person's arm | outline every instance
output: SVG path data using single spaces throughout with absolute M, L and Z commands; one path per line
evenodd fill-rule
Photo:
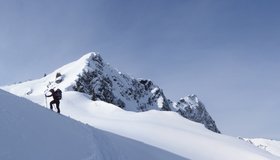
M 45 94 L 46 97 L 51 97 L 53 95 L 51 94 L 49 95 Z

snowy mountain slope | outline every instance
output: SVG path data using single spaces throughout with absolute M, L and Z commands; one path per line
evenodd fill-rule
M 191 159 L 201 159 L 199 160 L 208 159 L 228 159 L 226 160 L 235 159 L 278 159 L 269 154 L 260 150 L 249 144 L 243 142 L 236 138 L 214 133 L 206 129 L 200 124 L 185 119 L 173 112 L 151 110 L 151 111 L 137 113 L 133 112 L 125 111 L 113 105 L 99 101 L 93 102 L 85 99 L 82 95 L 78 96 L 76 92 L 69 92 L 66 96 L 71 98 L 64 100 L 64 106 L 72 106 L 79 98 L 82 106 L 87 106 L 81 111 L 78 107 L 74 107 L 69 111 L 65 109 L 66 115 L 79 112 L 78 114 L 72 116 L 76 119 L 80 119 L 80 120 L 98 128 L 105 130 L 146 143 L 182 156 L 183 157 L 187 157 Z
M 140 79 L 136 79 L 129 76 L 118 71 L 107 64 L 104 61 L 100 55 L 95 53 L 89 53 L 78 60 L 62 67 L 52 73 L 41 79 L 10 86 L 11 87 L 4 87 L 11 92 L 20 95 L 29 94 L 33 96 L 42 94 L 47 86 L 54 84 L 58 87 L 67 91 L 75 90 L 90 95 L 90 99 L 98 99 L 118 106 L 129 111 L 145 111 L 153 109 L 167 111 L 172 110 L 191 120 L 204 124 L 206 128 L 218 133 L 220 133 L 215 123 L 201 101 L 187 101 L 182 105 L 177 105 L 181 102 L 175 103 L 166 98 L 162 90 L 150 80 Z M 55 82 L 58 79 L 54 79 L 59 72 L 62 76 L 58 77 L 60 81 L 57 85 Z M 18 93 L 20 89 L 21 93 Z M 193 97 L 189 96 L 189 99 Z
M 145 112 L 136 112 L 126 111 L 116 106 L 100 101 L 94 101 L 90 100 L 90 96 L 74 91 L 65 91 L 62 98 L 61 105 L 62 114 L 66 115 L 100 129 L 112 132 L 119 135 L 133 139 L 170 152 L 185 158 L 204 160 L 214 159 L 215 160 L 234 160 L 238 159 L 247 160 L 275 160 L 280 159 L 248 143 L 233 137 L 214 133 L 204 128 L 201 124 L 190 121 L 186 119 L 174 112 L 152 110 Z M 39 95 L 27 95 L 25 94 L 20 96 L 22 96 L 31 100 L 43 106 L 45 104 L 43 94 Z M 18 87 L 18 93 L 22 93 L 26 88 L 22 88 Z M 32 89 L 37 90 L 37 88 Z
M 229 160 L 234 159 L 262 159 L 280 159 L 248 143 L 233 137 L 217 134 L 206 129 L 200 124 L 184 118 L 175 112 L 157 110 L 157 106 L 146 112 L 136 112 L 137 106 L 133 106 L 134 101 L 128 102 L 126 107 L 128 111 L 124 110 L 117 106 L 100 101 L 92 101 L 93 95 L 73 91 L 73 86 L 77 85 L 76 80 L 84 76 L 79 76 L 83 71 L 91 70 L 89 63 L 97 63 L 91 61 L 100 61 L 100 58 L 95 59 L 98 54 L 89 54 L 76 61 L 62 67 L 54 72 L 41 79 L 3 87 L 2 88 L 7 91 L 30 100 L 43 106 L 47 105 L 44 97 L 44 92 L 49 83 L 53 84 L 63 90 L 63 98 L 61 102 L 61 110 L 63 114 L 72 118 L 100 129 L 112 132 L 119 135 L 133 139 L 170 152 L 185 158 L 196 159 L 213 159 L 217 160 L 221 159 L 225 159 Z M 193 95 L 187 97 L 180 103 L 174 103 L 167 100 L 168 106 L 174 105 L 175 110 L 181 110 L 181 114 L 185 111 L 195 115 L 194 117 L 198 118 L 202 115 L 201 119 L 207 118 L 207 111 L 203 109 L 203 104 Z M 143 95 L 161 95 L 160 90 L 155 87 L 155 85 L 145 80 L 139 80 L 144 86 L 144 90 L 151 92 Z M 112 69 L 113 74 L 103 68 L 99 76 L 114 75 L 123 75 Z M 160 98 L 157 96 L 153 96 L 160 101 L 152 101 L 154 105 L 162 104 L 164 97 Z M 61 72 L 62 76 L 55 80 L 56 74 Z M 62 81 L 57 84 L 53 82 L 58 79 Z M 112 87 L 111 89 L 115 91 L 118 88 Z M 139 91 L 139 88 L 135 89 L 132 91 Z M 116 83 L 122 84 L 117 79 Z M 101 98 L 103 93 L 99 93 Z M 97 66 L 99 69 L 103 67 Z
M 261 138 L 257 138 L 251 139 L 243 138 L 243 139 L 251 144 L 252 144 L 266 151 L 270 152 L 270 153 L 279 157 L 280 157 L 280 141 L 273 140 Z
M 25 99 L 20 98 L 0 90 L 0 143 L 0 159 L 3 160 L 33 159 L 48 160 L 60 160 L 64 159 L 71 160 L 114 160 L 118 159 L 123 160 L 137 159 L 141 160 L 146 159 L 164 159 L 168 160 L 173 159 L 186 159 L 160 149 L 129 139 L 115 135 L 111 133 L 102 131 L 55 113 L 41 107 Z

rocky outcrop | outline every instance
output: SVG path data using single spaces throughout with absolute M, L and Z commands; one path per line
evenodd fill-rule
M 202 102 L 200 101 L 196 95 L 191 95 L 181 99 L 176 105 L 177 108 L 179 113 L 184 117 L 193 121 L 198 122 L 204 124 L 205 127 L 215 132 L 220 133 L 215 123 L 215 122 L 209 114 L 206 109 Z

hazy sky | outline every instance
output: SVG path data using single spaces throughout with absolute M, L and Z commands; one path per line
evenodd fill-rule
M 106 62 L 110 63 L 114 67 L 134 77 L 151 79 L 162 88 L 169 99 L 176 100 L 193 93 L 199 96 L 216 122 L 222 132 L 233 136 L 274 138 L 280 140 L 280 75 L 278 69 L 280 69 L 280 0 L 144 0 L 0 0 L 0 72 L 1 76 L 0 85 L 4 85 L 26 80 L 41 78 L 44 73 L 49 73 L 61 66 L 77 59 L 88 52 L 95 51 L 100 53 Z

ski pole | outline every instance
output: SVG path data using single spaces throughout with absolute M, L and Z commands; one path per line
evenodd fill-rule
M 48 90 L 48 88 L 44 91 L 45 101 L 46 105 L 45 106 L 47 109 L 47 99 L 46 94 Z
M 45 94 L 45 98 L 46 108 L 48 108 L 47 103 L 47 98 Z

